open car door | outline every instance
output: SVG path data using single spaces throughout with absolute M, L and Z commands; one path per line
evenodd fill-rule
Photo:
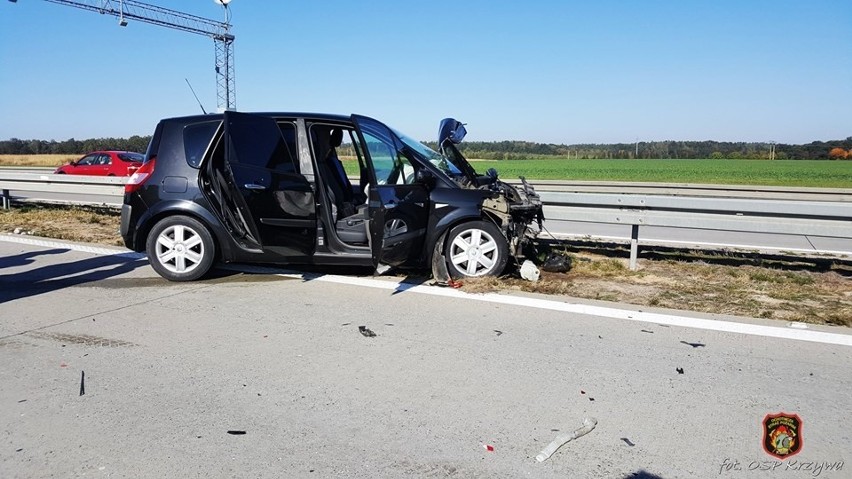
M 229 194 L 223 195 L 230 199 L 230 205 L 223 205 L 223 215 L 236 236 L 250 248 L 259 249 L 280 257 L 306 256 L 313 253 L 316 242 L 317 223 L 314 192 L 308 180 L 297 171 L 298 162 L 296 140 L 296 126 L 294 122 L 278 121 L 270 117 L 226 111 L 224 115 L 225 154 L 223 168 Z
M 373 119 L 358 115 L 352 115 L 366 159 L 369 181 L 367 210 L 369 229 L 369 239 L 374 267 L 380 269 L 384 266 L 398 266 L 409 261 L 420 259 L 426 234 L 430 205 L 429 192 L 425 185 L 415 183 L 416 171 L 423 166 L 405 157 L 402 152 L 402 144 L 387 126 Z

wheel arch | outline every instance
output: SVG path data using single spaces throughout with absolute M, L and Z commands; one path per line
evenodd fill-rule
M 229 260 L 233 254 L 226 237 L 222 236 L 223 230 L 220 222 L 207 210 L 192 202 L 180 201 L 176 202 L 166 202 L 158 204 L 156 209 L 148 210 L 138 224 L 134 239 L 134 251 L 144 251 L 149 234 L 155 225 L 165 218 L 173 216 L 185 216 L 195 219 L 208 229 L 214 241 L 216 260 Z
M 498 219 L 494 217 L 486 211 L 479 211 L 473 212 L 469 211 L 456 215 L 451 214 L 439 221 L 429 238 L 424 246 L 425 264 L 430 264 L 433 260 L 435 251 L 443 251 L 446 245 L 447 233 L 458 225 L 468 222 L 483 221 L 487 221 L 493 223 L 503 234 L 505 239 L 505 229 Z M 437 249 L 437 241 L 443 243 Z

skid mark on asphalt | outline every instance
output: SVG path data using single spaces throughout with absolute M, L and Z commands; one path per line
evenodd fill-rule
M 65 344 L 72 344 L 88 346 L 107 347 L 133 347 L 138 345 L 134 343 L 126 341 L 106 338 L 83 334 L 74 334 L 58 333 L 39 331 L 31 331 L 23 334 L 24 336 L 39 339 L 59 342 Z
M 0 349 L 4 349 L 19 350 L 26 348 L 39 347 L 37 344 L 19 339 L 15 338 L 8 338 L 0 340 Z

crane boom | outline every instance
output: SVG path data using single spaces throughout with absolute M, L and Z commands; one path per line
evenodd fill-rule
M 51 3 L 69 6 L 112 16 L 119 18 L 121 26 L 126 25 L 126 19 L 138 21 L 209 37 L 214 40 L 215 56 L 215 69 L 217 80 L 217 106 L 220 111 L 235 109 L 234 59 L 233 44 L 235 37 L 230 32 L 229 12 L 226 1 L 222 3 L 226 14 L 225 21 L 221 22 L 134 0 L 44 0 Z

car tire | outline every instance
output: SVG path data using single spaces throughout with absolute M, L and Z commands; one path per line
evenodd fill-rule
M 451 229 L 447 237 L 445 249 L 445 257 L 450 275 L 455 278 L 490 276 L 496 276 L 502 273 L 506 266 L 508 259 L 508 244 L 502 233 L 493 223 L 485 221 L 473 221 L 460 224 Z
M 146 248 L 150 264 L 159 275 L 170 281 L 192 281 L 201 278 L 210 270 L 213 265 L 216 253 L 215 246 L 211 233 L 202 223 L 195 219 L 184 216 L 170 216 L 156 223 L 147 237 Z

